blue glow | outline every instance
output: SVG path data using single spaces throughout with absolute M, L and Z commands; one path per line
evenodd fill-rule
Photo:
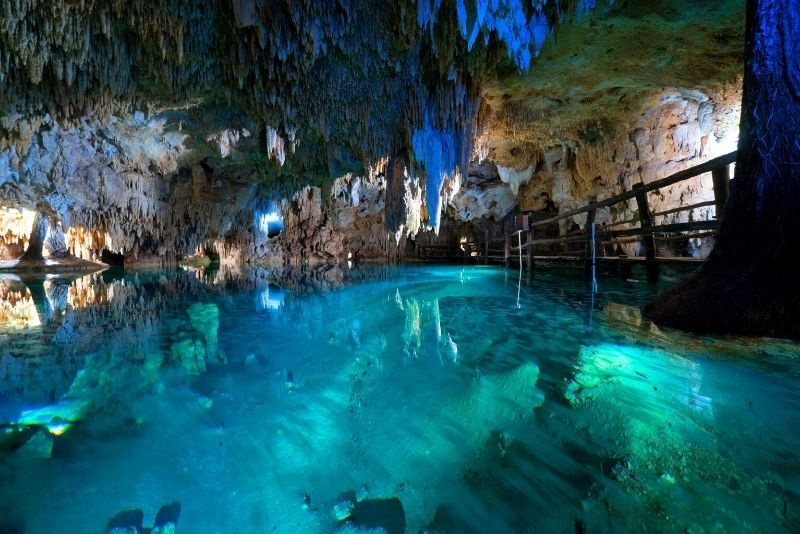
M 526 71 L 530 66 L 532 58 L 540 53 L 543 42 L 550 31 L 546 18 L 540 9 L 528 20 L 525 14 L 522 0 L 475 0 L 475 20 L 471 21 L 465 0 L 456 0 L 456 13 L 460 34 L 466 41 L 468 50 L 471 51 L 478 36 L 482 31 L 484 38 L 484 43 L 488 43 L 490 33 L 494 32 L 500 40 L 506 44 L 509 58 L 513 60 L 519 70 Z M 418 4 L 418 22 L 421 28 L 433 31 L 433 25 L 441 3 L 441 0 L 420 0 Z
M 539 54 L 546 38 L 549 34 L 550 30 L 545 16 L 542 12 L 532 17 L 530 24 L 530 29 L 533 40 L 535 55 Z
M 442 0 L 418 0 L 418 6 L 417 21 L 420 28 L 427 29 L 431 32 L 431 37 L 433 37 L 433 30 L 435 22 L 439 9 L 441 6 Z
M 456 7 L 457 13 L 457 17 L 459 25 L 460 32 L 463 38 L 467 40 L 467 18 L 466 7 L 463 0 L 458 0 Z
M 412 139 L 412 144 L 416 161 L 424 167 L 426 176 L 426 202 L 429 218 L 429 224 L 438 231 L 441 211 L 441 189 L 445 177 L 454 173 L 458 162 L 458 155 L 456 137 L 454 132 L 435 129 L 430 120 L 430 113 L 426 109 L 423 127 L 415 130 Z
M 253 213 L 253 224 L 257 240 L 263 240 L 277 235 L 282 231 L 284 226 L 282 214 L 277 203 L 272 201 L 258 203 L 255 207 Z
M 277 286 L 269 285 L 257 294 L 255 302 L 257 311 L 264 312 L 276 313 L 280 311 L 284 304 L 284 295 L 282 289 Z
M 258 230 L 265 234 L 269 234 L 271 223 L 274 230 L 279 226 L 282 230 L 283 225 L 281 216 L 275 212 L 255 212 L 254 217 L 256 222 L 256 226 Z
M 483 34 L 484 44 L 488 44 L 492 31 L 506 45 L 508 56 L 515 64 L 520 71 L 528 71 L 533 58 L 539 55 L 545 40 L 552 30 L 540 4 L 530 19 L 526 18 L 523 0 L 473 0 L 475 10 L 474 21 L 468 7 L 467 0 L 456 0 L 456 15 L 460 34 L 466 42 L 468 51 L 472 50 L 479 34 Z M 430 31 L 433 37 L 433 28 L 442 0 L 419 0 L 417 18 L 419 26 Z M 582 15 L 596 8 L 598 4 L 598 0 L 579 0 L 575 10 L 577 14 Z M 606 5 L 613 5 L 615 0 L 606 0 Z

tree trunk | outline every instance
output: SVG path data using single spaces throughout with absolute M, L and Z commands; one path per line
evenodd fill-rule
M 730 198 L 716 245 L 708 260 L 694 276 L 661 294 L 645 308 L 645 313 L 658 324 L 701 332 L 800 338 L 800 181 L 800 0 L 747 0 L 745 75 L 737 162 Z

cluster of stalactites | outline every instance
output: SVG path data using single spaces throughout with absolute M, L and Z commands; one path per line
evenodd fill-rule
M 529 14 L 522 0 L 457 0 L 455 5 L 459 32 L 465 42 L 467 50 L 471 52 L 479 36 L 486 45 L 493 34 L 506 45 L 508 56 L 520 70 L 525 71 L 530 67 L 532 58 L 538 55 L 551 29 L 544 11 L 547 4 L 546 0 L 535 0 Z M 418 0 L 417 22 L 422 29 L 429 31 L 434 40 L 434 28 L 443 0 Z
M 23 249 L 27 248 L 35 215 L 34 211 L 4 206 L 0 206 L 0 248 L 7 246 L 15 246 Z
M 465 83 L 458 75 L 453 80 L 420 97 L 415 110 L 416 125 L 411 135 L 411 144 L 407 161 L 402 151 L 404 163 L 408 168 L 402 172 L 413 177 L 413 182 L 424 191 L 424 205 L 418 210 L 427 226 L 438 233 L 442 210 L 458 191 L 472 153 L 472 145 L 476 131 L 477 99 L 470 97 Z M 415 198 L 415 192 L 407 187 L 406 197 Z M 391 180 L 386 180 L 391 188 Z M 393 209 L 387 204 L 387 210 Z
M 385 220 L 388 232 L 394 235 L 397 241 L 405 233 L 410 236 L 416 235 L 420 229 L 422 217 L 422 189 L 418 180 L 410 172 L 407 154 L 399 153 L 388 161 L 385 172 L 386 180 L 386 191 Z
M 345 34 L 352 31 L 352 1 L 318 1 L 306 0 L 279 8 L 271 3 L 254 0 L 233 0 L 232 5 L 237 38 L 229 58 L 230 74 L 237 85 L 244 90 L 258 115 L 268 120 L 278 120 L 278 131 L 295 122 L 309 124 L 319 101 L 325 101 L 331 91 L 321 85 L 311 86 L 307 79 L 316 61 L 333 46 L 347 47 L 344 41 Z M 343 89 L 335 80 L 326 80 L 334 91 Z
M 287 156 L 287 152 L 294 153 L 299 140 L 296 136 L 296 129 L 292 128 L 286 128 L 286 132 L 285 136 L 280 133 L 275 129 L 268 126 L 265 133 L 266 149 L 267 155 L 275 160 L 279 165 L 283 166 Z
M 48 0 L 0 0 L 0 118 L 12 109 L 30 115 L 47 113 L 68 118 L 104 111 L 141 96 L 154 106 L 207 93 L 237 95 L 264 126 L 264 152 L 282 166 L 292 155 L 300 137 L 311 146 L 298 152 L 326 158 L 331 173 L 405 151 L 410 182 L 423 192 L 422 220 L 437 230 L 443 202 L 457 188 L 472 147 L 480 82 L 452 50 L 473 51 L 479 37 L 487 44 L 494 35 L 520 70 L 526 70 L 551 28 L 553 2 L 535 0 L 524 10 L 523 0 L 458 0 L 452 4 L 436 0 L 407 0 L 400 2 L 341 0 L 234 0 L 230 3 L 157 0 L 112 0 L 103 3 Z M 427 34 L 434 41 L 436 24 L 450 24 L 456 37 L 427 50 Z M 136 205 L 145 217 L 162 208 L 143 198 Z M 430 56 L 446 65 L 431 80 Z M 592 7 L 596 0 L 580 0 L 579 9 Z
M 70 2 L 47 0 L 1 0 L 0 5 L 0 112 L 17 112 L 29 115 L 50 112 L 66 123 L 86 114 L 106 115 L 126 105 L 132 98 L 144 97 L 156 90 L 166 95 L 181 97 L 214 85 L 220 78 L 216 65 L 207 52 L 213 48 L 213 22 L 216 16 L 215 3 L 157 0 L 113 0 L 106 2 Z
M 86 229 L 81 225 L 68 228 L 65 236 L 66 240 L 67 248 L 72 255 L 79 258 L 90 261 L 100 261 L 103 249 L 118 253 L 124 251 L 115 249 L 111 235 L 107 232 L 101 229 Z

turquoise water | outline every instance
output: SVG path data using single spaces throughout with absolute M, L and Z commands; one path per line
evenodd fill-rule
M 456 532 L 796 532 L 800 518 L 800 351 L 795 344 L 773 340 L 714 339 L 661 331 L 642 319 L 638 309 L 665 286 L 601 277 L 594 297 L 580 277 L 541 271 L 529 281 L 496 267 L 414 267 L 279 273 L 262 270 L 122 274 L 109 272 L 74 279 L 22 280 L 6 275 L 0 282 L 0 502 L 0 532 L 99 533 L 121 511 L 140 509 L 148 526 L 164 504 L 180 502 L 177 532 Z

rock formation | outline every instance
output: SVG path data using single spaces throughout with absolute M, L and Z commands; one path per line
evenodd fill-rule
M 194 255 L 211 254 L 228 263 L 298 264 L 361 260 L 395 261 L 414 254 L 422 242 L 444 242 L 498 228 L 506 216 L 516 210 L 555 213 L 649 182 L 733 148 L 740 103 L 743 2 L 732 0 L 702 6 L 683 1 L 648 7 L 617 2 L 416 2 L 295 2 L 273 6 L 257 0 L 236 0 L 230 3 L 111 2 L 103 8 L 29 0 L 3 3 L 0 36 L 0 259 L 15 259 L 29 247 L 32 219 L 38 216 L 50 226 L 47 242 L 87 261 L 115 257 L 127 264 L 169 264 Z M 703 176 L 653 194 L 654 211 L 709 199 L 711 178 Z M 715 215 L 711 207 L 665 216 L 670 220 L 707 220 Z M 597 214 L 598 223 L 631 219 L 633 205 Z M 705 255 L 708 239 L 676 245 L 676 255 Z M 283 232 L 269 237 L 260 229 L 265 213 L 282 221 Z M 585 224 L 585 217 L 563 222 L 561 231 Z

